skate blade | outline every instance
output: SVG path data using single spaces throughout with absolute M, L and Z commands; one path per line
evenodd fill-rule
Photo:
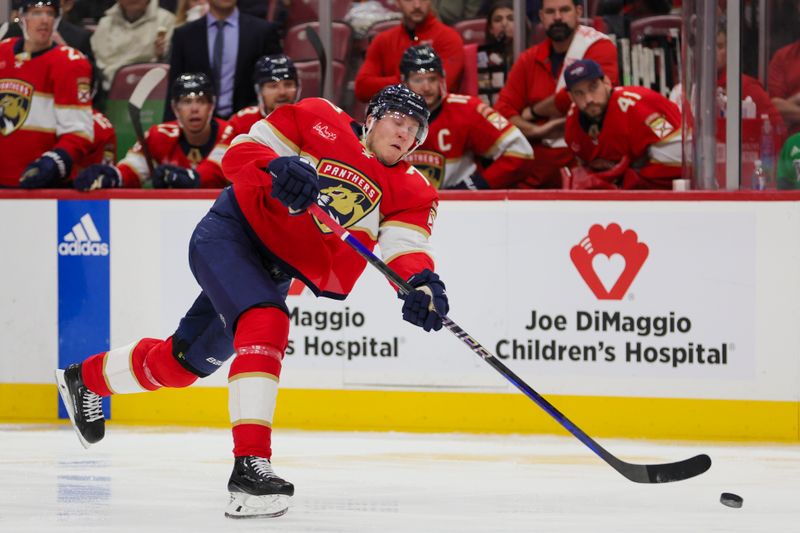
M 273 518 L 281 516 L 287 512 L 289 507 L 289 496 L 283 495 L 263 495 L 261 496 L 251 495 L 244 493 L 230 492 L 230 501 L 226 509 L 225 516 L 232 519 L 255 518 Z
M 86 441 L 79 431 L 75 422 L 73 404 L 69 391 L 64 378 L 65 371 L 61 369 L 55 369 L 55 376 L 60 396 L 67 412 L 71 423 L 80 442 L 85 449 L 88 449 L 92 444 Z

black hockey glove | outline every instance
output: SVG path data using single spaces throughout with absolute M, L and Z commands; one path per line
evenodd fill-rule
M 310 163 L 298 156 L 289 156 L 273 159 L 268 166 L 268 170 L 273 179 L 271 195 L 289 208 L 290 214 L 298 214 L 305 211 L 310 205 L 316 201 L 320 191 L 316 170 Z
M 446 188 L 453 190 L 483 190 L 490 189 L 489 185 L 483 177 L 477 172 L 476 172 L 454 185 Z
M 155 168 L 152 182 L 154 188 L 196 188 L 200 187 L 200 175 L 194 170 L 167 164 L 161 164 Z
M 449 305 L 444 283 L 440 279 L 438 275 L 427 268 L 421 272 L 413 275 L 408 279 L 408 283 L 416 289 L 404 296 L 398 292 L 398 297 L 404 300 L 402 311 L 403 319 L 427 331 L 442 329 L 442 321 L 441 316 L 445 316 L 449 311 Z
M 69 176 L 72 166 L 72 160 L 68 153 L 61 149 L 55 149 L 44 153 L 27 167 L 20 179 L 20 186 L 23 188 L 45 188 L 57 185 Z
M 98 164 L 94 164 L 84 169 L 75 177 L 73 185 L 75 189 L 82 191 L 89 191 L 98 189 L 122 187 L 122 178 L 118 169 L 114 165 Z

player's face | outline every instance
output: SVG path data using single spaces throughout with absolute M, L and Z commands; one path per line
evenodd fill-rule
M 424 98 L 429 110 L 437 106 L 442 96 L 442 78 L 437 72 L 419 72 L 409 74 L 405 84 L 413 91 Z
M 726 69 L 727 59 L 727 42 L 726 33 L 722 32 L 718 32 L 716 39 L 716 53 L 717 71 L 723 71 Z
M 498 40 L 505 39 L 509 40 L 513 38 L 514 22 L 513 10 L 505 7 L 502 7 L 495 10 L 492 14 L 489 23 L 489 33 Z
M 415 119 L 398 112 L 388 112 L 380 119 L 373 122 L 367 138 L 367 148 L 374 153 L 378 160 L 385 165 L 392 165 L 396 163 L 410 151 L 416 140 L 416 135 L 420 125 Z M 368 121 L 375 120 L 370 117 Z
M 174 105 L 174 109 L 176 116 L 182 127 L 186 129 L 188 133 L 195 134 L 202 132 L 204 128 L 208 125 L 213 111 L 213 103 L 210 97 L 203 95 L 199 96 L 185 96 L 179 99 Z
M 56 13 L 55 8 L 51 6 L 43 6 L 39 7 L 33 7 L 25 11 L 24 16 L 25 27 L 28 39 L 35 48 L 40 48 L 48 46 L 51 42 L 55 23 Z
M 544 27 L 549 38 L 556 42 L 562 42 L 569 39 L 572 35 L 577 27 L 579 19 L 582 13 L 582 7 L 574 5 L 573 0 L 543 0 L 542 8 L 540 11 L 540 19 Z
M 570 91 L 572 99 L 579 111 L 592 118 L 598 118 L 603 115 L 607 106 L 612 86 L 607 77 L 597 79 L 579 81 Z
M 264 110 L 268 114 L 281 105 L 289 104 L 296 101 L 298 87 L 296 80 L 282 80 L 278 81 L 269 81 L 262 84 L 260 90 L 264 106 Z
M 427 16 L 431 7 L 431 0 L 397 0 L 397 4 L 402 15 L 405 21 L 415 24 L 421 23 Z

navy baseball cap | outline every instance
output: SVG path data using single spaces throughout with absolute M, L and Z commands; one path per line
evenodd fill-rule
M 604 73 L 600 65 L 596 62 L 592 60 L 581 59 L 574 62 L 565 69 L 564 78 L 567 90 L 571 90 L 576 84 L 584 80 L 590 80 L 604 78 Z

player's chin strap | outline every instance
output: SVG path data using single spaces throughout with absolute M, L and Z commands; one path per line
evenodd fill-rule
M 702 474 L 711 467 L 711 460 L 707 455 L 701 454 L 683 461 L 672 463 L 645 465 L 628 463 L 619 459 L 596 442 L 526 383 L 447 316 L 441 316 L 443 325 L 476 354 L 528 397 L 608 464 L 629 480 L 641 483 L 661 483 L 686 479 Z M 405 295 L 416 289 L 405 280 L 354 237 L 316 203 L 310 206 L 308 211 L 379 271 Z

